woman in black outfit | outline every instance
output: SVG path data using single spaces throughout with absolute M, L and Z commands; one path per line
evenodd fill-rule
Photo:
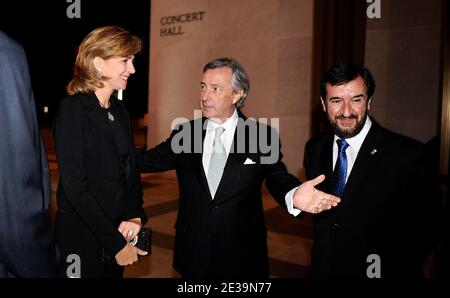
M 61 274 L 67 276 L 80 273 L 81 277 L 122 277 L 124 266 L 136 262 L 139 254 L 146 254 L 129 243 L 137 234 L 146 221 L 146 217 L 142 207 L 142 192 L 139 173 L 136 167 L 133 139 L 129 116 L 124 105 L 112 95 L 115 90 L 126 89 L 128 77 L 136 72 L 133 63 L 134 55 L 141 51 L 142 43 L 140 39 L 119 27 L 109 26 L 96 29 L 89 34 L 80 45 L 74 68 L 74 75 L 67 88 L 68 96 L 61 101 L 54 123 L 54 134 L 60 177 L 57 193 L 58 205 L 55 227 L 56 241 L 63 254 L 64 265 Z M 80 256 L 80 268 L 74 268 L 75 263 L 72 254 Z

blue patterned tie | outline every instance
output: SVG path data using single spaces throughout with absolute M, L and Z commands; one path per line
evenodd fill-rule
M 333 175 L 334 175 L 335 189 L 334 194 L 339 197 L 342 195 L 345 186 L 347 173 L 347 158 L 345 150 L 348 148 L 349 144 L 343 139 L 339 139 L 338 141 L 337 139 L 338 149 L 338 155 Z
M 208 185 L 211 193 L 211 197 L 214 199 L 217 189 L 220 183 L 226 162 L 227 156 L 224 146 L 220 138 L 224 131 L 223 127 L 220 126 L 215 129 L 215 137 L 213 145 L 213 150 L 211 156 L 207 178 Z

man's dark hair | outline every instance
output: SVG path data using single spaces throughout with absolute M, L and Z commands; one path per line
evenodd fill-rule
M 320 87 L 320 93 L 323 100 L 327 99 L 326 98 L 326 84 L 330 84 L 332 86 L 337 86 L 345 84 L 355 79 L 359 76 L 363 79 L 365 84 L 367 88 L 367 95 L 369 100 L 374 93 L 375 89 L 375 82 L 369 70 L 353 63 L 344 64 L 346 63 L 337 63 L 329 70 L 325 74 L 322 79 Z
M 235 105 L 237 109 L 243 106 L 248 95 L 250 84 L 248 77 L 244 69 L 235 59 L 229 58 L 224 57 L 224 58 L 215 59 L 206 64 L 203 69 L 203 73 L 210 69 L 214 69 L 218 68 L 227 67 L 232 70 L 232 87 L 234 92 L 241 90 L 243 90 L 243 94 L 240 98 Z

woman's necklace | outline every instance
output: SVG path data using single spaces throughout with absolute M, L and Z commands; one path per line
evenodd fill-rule
M 108 110 L 108 118 L 110 121 L 114 121 L 114 116 L 112 114 L 100 100 L 98 100 L 100 104 L 101 107 Z

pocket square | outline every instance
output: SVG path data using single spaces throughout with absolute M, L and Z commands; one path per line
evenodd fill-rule
M 249 158 L 247 158 L 244 163 L 244 165 L 252 164 L 256 164 L 257 163 L 253 161 Z

